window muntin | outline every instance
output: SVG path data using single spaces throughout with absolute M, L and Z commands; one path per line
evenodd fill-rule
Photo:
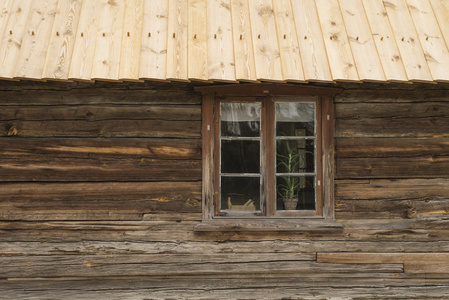
M 221 99 L 216 101 L 215 108 L 219 111 L 218 116 L 219 135 L 216 151 L 218 155 L 217 194 L 215 215 L 229 217 L 290 216 L 315 215 L 319 214 L 320 198 L 317 189 L 319 161 L 317 159 L 317 135 L 319 126 L 317 120 L 319 106 L 317 97 L 282 97 L 278 98 L 264 97 L 247 101 Z M 282 192 L 289 183 L 290 192 L 296 195 L 298 203 L 292 207 L 288 207 L 283 201 Z M 293 149 L 293 157 L 297 160 L 293 168 L 288 169 L 288 153 L 289 147 Z

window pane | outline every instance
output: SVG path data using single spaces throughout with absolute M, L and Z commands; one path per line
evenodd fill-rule
M 314 140 L 310 139 L 306 139 L 288 140 L 283 139 L 276 141 L 276 173 L 315 173 L 315 153 Z
M 277 210 L 315 210 L 316 207 L 315 202 L 315 176 L 277 176 L 276 181 L 277 197 L 276 206 Z M 284 200 L 289 199 L 291 200 Z
M 220 117 L 221 125 L 221 136 L 228 137 L 256 137 L 260 136 L 260 126 L 261 104 L 257 103 L 222 102 L 221 105 Z
M 315 134 L 314 121 L 315 123 L 315 103 L 287 102 L 277 102 L 275 115 L 276 115 L 276 136 L 314 136 Z
M 260 210 L 260 177 L 221 177 L 221 210 L 251 211 Z
M 222 140 L 221 143 L 221 173 L 260 173 L 260 141 L 246 141 L 226 140 Z

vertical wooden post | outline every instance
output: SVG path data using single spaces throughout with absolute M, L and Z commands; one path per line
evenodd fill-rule
M 323 218 L 334 218 L 334 158 L 334 109 L 333 98 L 330 96 L 324 96 L 322 99 L 322 142 L 323 162 L 322 160 L 323 168 L 323 182 L 326 182 L 323 186 Z
M 202 152 L 203 166 L 202 170 L 203 174 L 202 187 L 202 193 L 203 219 L 212 219 L 214 215 L 213 207 L 215 178 L 214 157 L 215 139 L 214 112 L 214 93 L 210 93 L 206 94 L 203 94 L 202 107 Z

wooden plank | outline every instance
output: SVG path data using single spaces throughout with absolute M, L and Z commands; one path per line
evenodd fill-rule
M 188 59 L 187 63 L 188 67 L 188 76 L 189 80 L 193 80 L 208 81 L 208 52 L 207 21 L 207 0 L 188 0 L 188 23 L 187 27 L 188 39 Z
M 406 81 L 408 80 L 399 50 L 395 40 L 393 32 L 382 0 L 362 0 L 371 31 L 377 50 L 378 56 L 381 62 L 385 76 L 386 81 Z
M 178 0 L 169 0 L 168 10 L 167 48 L 167 54 L 166 79 L 171 80 L 188 81 L 188 28 L 187 30 L 188 22 L 188 1 Z
M 83 121 L 118 120 L 196 120 L 201 120 L 201 110 L 200 106 L 192 106 L 175 105 L 169 106 L 165 105 L 125 105 L 121 106 L 101 105 L 71 106 L 59 106 L 55 105 L 50 107 L 22 106 L 16 106 L 0 107 L 0 121 L 26 120 L 30 121 L 45 120 L 79 120 Z
M 340 7 L 345 25 L 357 70 L 360 80 L 365 81 L 384 81 L 386 80 L 373 37 L 366 15 L 362 0 L 339 0 Z
M 429 0 L 407 0 L 408 7 L 416 29 L 424 54 L 434 81 L 449 81 L 449 52 L 443 36 Z
M 81 11 L 82 1 L 74 0 L 70 0 L 68 1 L 59 1 L 54 24 L 50 37 L 46 59 L 42 76 L 43 79 L 67 80 L 74 47 L 76 32 Z
M 144 0 L 125 0 L 125 7 L 121 47 L 119 75 L 119 80 L 131 80 L 135 81 L 139 79 L 139 73 L 141 49 L 142 30 L 143 10 Z
M 411 17 L 405 0 L 389 0 L 383 2 L 394 34 L 395 39 L 403 61 L 407 76 L 409 81 L 421 81 L 425 82 L 432 81 L 433 79 L 428 66 L 422 49 Z
M 274 6 L 273 6 L 278 35 L 278 40 L 283 78 L 287 81 L 305 81 L 303 70 L 300 54 L 300 51 L 293 12 L 290 0 L 280 0 L 278 1 L 273 1 Z
M 131 139 L 122 138 L 116 139 L 62 139 L 32 139 L 21 140 L 15 139 L 3 140 L 5 146 L 0 148 L 0 154 L 5 158 L 27 159 L 27 157 L 33 157 L 72 158 L 99 158 L 111 160 L 118 160 L 131 158 L 138 159 L 178 159 L 197 160 L 201 159 L 201 144 L 199 139 L 143 139 L 145 138 Z
M 351 180 L 346 182 L 337 181 L 336 190 L 336 195 L 339 199 L 362 200 L 375 200 L 380 199 L 393 201 L 408 200 L 422 201 L 446 199 L 448 194 L 448 179 L 373 179 L 366 183 L 359 183 L 355 180 Z
M 258 80 L 271 81 L 283 81 L 279 48 L 273 9 L 271 0 L 249 0 L 249 7 L 251 26 L 251 31 L 254 50 L 254 54 L 256 71 L 256 77 Z
M 207 30 L 208 34 L 207 38 L 208 50 L 208 67 L 209 79 L 216 81 L 236 81 L 236 63 L 234 58 L 233 35 L 233 28 L 231 14 L 231 0 L 219 1 L 221 0 L 209 0 L 207 3 L 207 14 L 209 17 L 207 21 Z
M 91 75 L 95 50 L 95 46 L 99 21 L 101 7 L 105 1 L 103 0 L 91 0 L 89 1 L 83 1 L 80 18 L 78 24 L 78 28 L 76 32 L 76 36 L 70 68 L 68 77 L 69 79 L 84 80 L 91 80 Z
M 404 272 L 416 274 L 425 273 L 447 273 L 449 270 L 449 253 L 406 253 L 408 254 L 400 253 L 352 253 L 317 253 L 317 261 L 320 263 L 333 263 L 344 264 L 346 263 L 351 264 L 355 263 L 359 264 L 374 263 L 383 264 L 400 263 L 404 263 Z
M 27 31 L 24 35 L 14 71 L 14 77 L 36 79 L 41 79 L 51 32 L 55 18 L 58 0 L 46 0 L 44 1 L 34 1 L 28 20 L 26 27 Z
M 119 80 L 119 72 L 121 48 L 125 5 L 125 0 L 104 0 L 101 4 L 97 34 L 96 38 L 95 49 L 91 78 L 94 80 L 102 79 L 103 80 Z
M 111 260 L 111 256 L 99 255 L 77 256 L 40 256 L 23 258 L 17 257 L 11 257 L 3 258 L 0 273 L 2 277 L 22 278 L 27 277 L 50 277 L 55 274 L 61 277 L 75 277 L 81 274 L 87 277 L 118 276 L 135 276 L 194 275 L 198 274 L 207 275 L 234 275 L 238 274 L 247 275 L 263 272 L 274 274 L 293 274 L 299 272 L 346 273 L 358 272 L 365 273 L 392 273 L 403 272 L 402 264 L 365 264 L 361 265 L 331 264 L 318 264 L 304 259 L 308 257 L 300 254 L 268 255 L 246 256 L 231 254 L 225 254 L 210 256 L 204 254 L 194 255 L 158 254 L 160 255 L 128 255 L 116 256 Z
M 284 219 L 258 220 L 227 220 L 225 219 L 217 220 L 205 221 L 194 226 L 194 230 L 207 232 L 210 231 L 217 231 L 221 232 L 225 231 L 238 232 L 242 231 L 249 232 L 266 232 L 271 231 L 280 232 L 284 231 L 297 232 L 305 231 L 312 232 L 324 232 L 343 231 L 343 225 L 335 222 L 336 221 L 320 220 L 296 220 L 292 221 Z
M 256 75 L 253 46 L 252 41 L 251 25 L 249 12 L 248 1 L 246 0 L 231 0 L 232 27 L 234 51 L 236 80 L 243 81 L 256 81 Z
M 201 95 L 192 91 L 188 92 L 182 87 L 176 90 L 177 85 L 173 84 L 174 89 L 165 90 L 159 89 L 132 89 L 126 90 L 116 89 L 112 89 L 108 86 L 100 87 L 97 82 L 97 88 L 93 89 L 53 90 L 47 90 L 37 89 L 30 92 L 29 90 L 13 91 L 0 91 L 0 98 L 2 101 L 2 105 L 10 105 L 14 106 L 23 105 L 40 105 L 48 107 L 52 105 L 62 105 L 99 104 L 103 105 L 110 104 L 131 104 L 136 105 L 158 104 L 169 105 L 173 104 L 190 105 L 197 105 L 201 104 Z
M 120 161 L 98 158 L 73 158 L 69 157 L 63 158 L 49 157 L 45 159 L 38 157 L 29 157 L 26 159 L 4 159 L 0 164 L 1 168 L 0 173 L 3 182 L 49 181 L 54 182 L 68 182 L 96 181 L 100 182 L 105 181 L 146 181 L 169 180 L 177 181 L 188 180 L 198 181 L 201 180 L 201 165 L 200 161 L 194 160 L 165 160 L 141 158 L 128 158 Z
M 70 120 L 66 121 L 61 120 L 43 121 L 26 121 L 0 122 L 1 126 L 5 129 L 2 133 L 0 130 L 0 136 L 37 137 L 142 137 L 166 137 L 195 138 L 200 137 L 200 121 L 183 121 L 161 120 L 106 120 L 95 122 Z M 150 131 L 148 128 L 154 128 Z
M 3 40 L 6 30 L 9 18 L 12 12 L 11 10 L 13 2 L 13 0 L 0 0 L 0 45 L 3 45 L 4 41 Z M 9 31 L 8 34 L 9 36 Z
M 327 58 L 326 50 L 321 30 L 315 2 L 312 0 L 291 0 L 298 38 L 299 45 L 305 80 L 312 81 L 332 81 L 332 77 Z
M 168 0 L 145 0 L 144 2 L 142 37 L 141 42 L 140 69 L 139 78 L 141 79 L 166 80 L 167 53 L 167 49 L 168 9 Z
M 433 11 L 433 13 L 435 16 L 439 25 L 440 30 L 447 47 L 449 47 L 449 4 L 447 1 L 443 0 L 430 0 Z M 438 42 L 441 43 L 441 41 Z
M 391 102 L 392 103 L 400 103 L 435 102 L 447 102 L 449 99 L 447 95 L 447 91 L 443 89 L 430 89 L 429 85 L 418 83 L 416 83 L 412 85 L 411 84 L 409 89 L 386 89 L 387 85 L 382 85 L 382 88 L 358 89 L 353 90 L 351 89 L 347 89 L 336 95 L 334 100 L 338 107 L 339 103 L 358 103 L 362 102 L 377 103 Z
M 446 103 L 405 103 L 365 103 L 342 105 L 337 105 L 336 137 L 448 137 L 447 131 L 442 129 L 449 127 L 448 119 L 444 116 L 444 111 L 439 112 L 439 107 L 445 107 Z M 353 111 L 353 113 L 347 113 L 348 117 L 340 117 L 340 113 L 347 109 Z
M 329 64 L 331 71 L 333 80 L 344 81 L 359 81 L 359 78 L 346 31 L 342 15 L 337 0 L 316 0 L 316 4 L 321 26 L 322 34 L 326 48 Z
M 3 38 L 0 44 L 0 78 L 11 79 L 14 75 L 16 64 L 22 45 L 23 38 L 26 33 L 28 16 L 30 14 L 33 1 L 14 1 L 12 6 L 10 15 L 6 23 L 2 24 L 7 27 L 5 29 Z

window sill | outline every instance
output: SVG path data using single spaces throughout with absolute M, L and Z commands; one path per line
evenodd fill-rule
M 266 219 L 262 220 L 248 219 L 227 219 L 225 220 L 206 220 L 194 226 L 194 231 L 199 232 L 224 231 L 243 232 L 283 231 L 308 232 L 341 232 L 344 228 L 342 224 L 338 223 L 334 220 L 325 220 L 321 219 L 317 220 L 291 219 Z

